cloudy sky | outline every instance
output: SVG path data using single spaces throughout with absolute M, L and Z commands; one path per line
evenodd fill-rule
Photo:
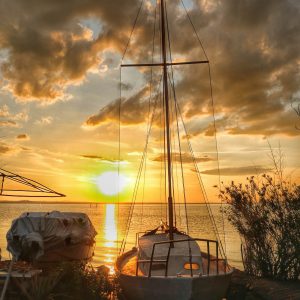
M 121 153 L 120 172 L 123 177 L 121 199 L 130 201 L 139 164 L 145 144 L 149 118 L 150 76 L 159 83 L 160 70 L 147 68 L 128 68 L 122 70 L 121 83 L 119 66 L 136 16 L 141 4 L 139 0 L 116 0 L 112 1 L 78 0 L 57 1 L 53 0 L 2 0 L 0 4 L 0 167 L 31 178 L 67 195 L 66 201 L 115 201 L 115 196 L 106 195 L 100 182 L 104 172 L 117 172 L 120 85 L 122 93 L 121 124 Z M 300 1 L 234 0 L 223 1 L 211 0 L 183 0 L 185 6 L 202 42 L 210 62 L 211 70 L 221 175 L 224 182 L 243 181 L 246 176 L 269 171 L 272 167 L 269 152 L 270 143 L 276 153 L 279 144 L 284 155 L 285 172 L 293 181 L 300 182 L 299 162 L 300 131 L 295 128 L 300 121 L 291 105 L 300 103 Z M 174 68 L 177 98 L 200 171 L 210 199 L 217 200 L 217 190 L 212 188 L 219 180 L 208 71 L 207 65 L 191 65 Z M 158 12 L 155 1 L 144 0 L 123 63 L 159 62 L 159 39 Z M 172 58 L 179 61 L 206 59 L 180 0 L 167 1 Z M 160 201 L 162 196 L 157 191 L 161 183 L 161 167 L 164 160 L 161 148 L 161 119 L 158 112 L 162 110 L 159 106 L 153 117 L 153 137 L 149 139 L 146 169 L 149 175 L 142 176 L 147 188 L 144 196 L 146 201 Z M 191 189 L 190 202 L 200 198 L 199 193 L 192 185 L 196 183 L 195 170 L 184 133 L 181 129 L 184 168 L 187 173 L 187 186 Z M 179 163 L 178 144 L 174 142 L 174 164 Z

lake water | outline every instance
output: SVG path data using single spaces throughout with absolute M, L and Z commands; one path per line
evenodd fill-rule
M 24 212 L 49 212 L 55 210 L 73 212 L 83 212 L 88 215 L 97 230 L 95 254 L 92 262 L 95 266 L 104 264 L 112 268 L 122 241 L 124 234 L 128 217 L 130 205 L 126 204 L 66 204 L 34 204 L 14 203 L 12 204 L 0 203 L 0 244 L 3 259 L 9 259 L 9 254 L 6 249 L 6 234 L 10 227 L 12 221 Z M 135 245 L 136 233 L 149 229 L 153 229 L 158 226 L 161 219 L 165 219 L 165 206 L 160 204 L 146 204 L 135 206 L 126 245 L 128 249 Z M 226 252 L 229 263 L 236 268 L 242 269 L 242 264 L 240 252 L 240 245 L 241 243 L 239 235 L 231 225 L 223 218 L 220 210 L 220 206 L 215 204 L 211 206 L 213 216 Z M 215 235 L 208 215 L 206 206 L 202 204 L 190 204 L 188 207 L 188 222 L 190 235 L 194 237 L 215 239 Z M 178 230 L 186 231 L 186 222 L 184 205 L 177 207 L 176 221 Z

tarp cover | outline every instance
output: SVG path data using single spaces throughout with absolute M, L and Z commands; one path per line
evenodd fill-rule
M 97 233 L 94 227 L 86 214 L 79 213 L 53 211 L 49 213 L 37 212 L 24 213 L 18 218 L 12 221 L 12 225 L 7 234 L 7 250 L 12 253 L 15 260 L 37 260 L 49 251 L 54 250 L 58 252 L 60 248 L 63 249 L 67 244 L 76 245 L 94 245 L 94 238 Z

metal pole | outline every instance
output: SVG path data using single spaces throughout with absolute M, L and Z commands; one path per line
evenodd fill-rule
M 171 157 L 171 153 L 170 132 L 169 109 L 169 105 L 168 82 L 167 70 L 166 53 L 166 49 L 165 26 L 165 13 L 164 0 L 161 0 L 161 32 L 162 30 L 161 38 L 162 46 L 163 68 L 163 86 L 164 94 L 165 108 L 166 106 L 165 112 L 166 126 L 167 148 L 167 155 L 168 177 L 168 204 L 169 226 L 169 236 L 170 240 L 173 240 L 173 231 L 174 227 L 173 222 L 173 210 L 172 187 L 172 178 Z

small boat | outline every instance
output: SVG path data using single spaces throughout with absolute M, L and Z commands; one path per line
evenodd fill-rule
M 12 255 L 14 261 L 47 262 L 78 261 L 85 261 L 92 258 L 95 246 L 95 237 L 97 233 L 93 225 L 87 215 L 83 213 L 53 211 L 51 212 L 25 212 L 13 221 L 11 227 L 7 233 L 7 249 Z M 57 197 L 64 197 L 64 195 L 55 191 L 36 181 L 0 168 L 0 176 L 1 180 L 0 187 L 0 197 L 32 198 Z
M 170 78 L 172 76 L 168 70 L 173 65 L 207 63 L 209 61 L 177 62 L 167 61 L 167 51 L 168 25 L 165 0 L 160 0 L 160 19 L 161 55 L 162 61 L 154 64 L 122 64 L 121 67 L 162 67 L 162 92 L 164 120 L 164 158 L 166 162 L 164 166 L 166 174 L 167 207 L 166 222 L 161 223 L 158 227 L 141 233 L 137 233 L 136 246 L 127 252 L 122 244 L 120 256 L 116 260 L 116 270 L 119 275 L 120 283 L 126 299 L 131 300 L 178 300 L 198 299 L 209 300 L 219 300 L 224 298 L 228 289 L 233 269 L 229 266 L 220 241 L 217 237 L 216 240 L 198 237 L 193 237 L 177 228 L 174 221 L 175 206 L 174 201 L 174 187 L 172 159 L 172 140 L 173 136 L 170 128 L 175 119 L 169 117 L 172 112 L 170 101 L 171 90 L 175 85 Z M 178 104 L 173 104 L 173 112 Z
M 8 245 L 7 248 L 12 255 L 15 261 L 48 262 L 75 261 L 91 260 L 94 251 L 96 231 L 90 220 L 86 214 L 82 213 L 66 212 L 53 211 L 48 213 L 38 212 L 30 212 L 24 213 L 12 222 L 12 225 L 6 236 Z

